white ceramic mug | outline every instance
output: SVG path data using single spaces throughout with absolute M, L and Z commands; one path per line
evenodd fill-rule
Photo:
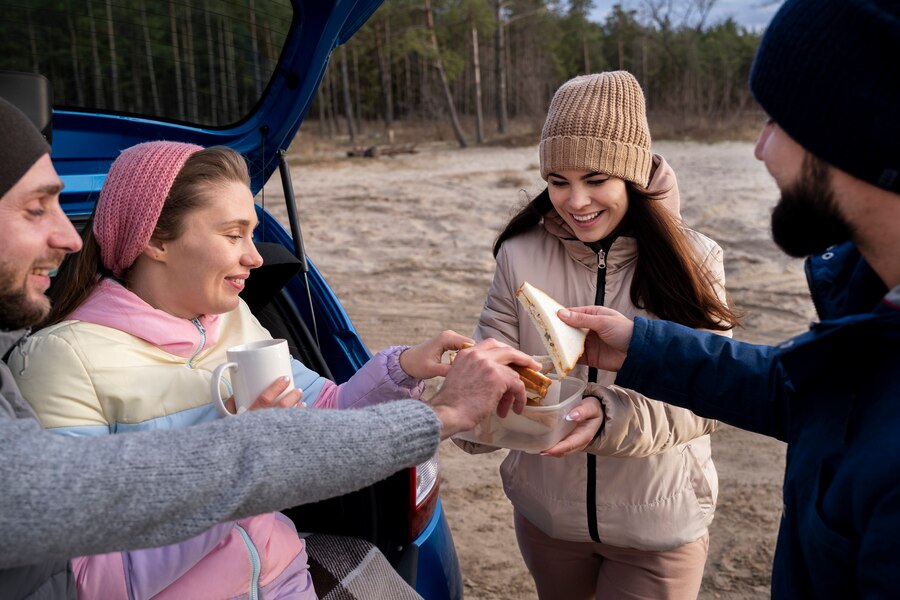
M 211 382 L 211 391 L 214 405 L 219 415 L 228 416 L 234 415 L 226 409 L 221 393 L 221 379 L 225 370 L 233 369 L 231 380 L 234 399 L 238 414 L 245 411 L 260 395 L 264 390 L 281 377 L 288 377 L 289 384 L 279 399 L 294 389 L 291 361 L 286 339 L 273 339 L 253 342 L 232 347 L 226 350 L 227 362 L 215 368 Z

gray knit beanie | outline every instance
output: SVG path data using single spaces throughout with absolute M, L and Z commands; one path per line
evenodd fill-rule
M 0 97 L 0 130 L 3 136 L 3 142 L 0 146 L 0 199 L 8 192 L 43 155 L 50 152 L 50 147 L 32 122 L 22 112 L 7 101 Z
M 900 74 L 900 2 L 879 0 L 787 0 L 772 19 L 761 41 L 750 74 L 750 88 L 757 101 L 774 121 L 811 154 L 857 178 L 889 191 L 900 193 Z
M 652 161 L 650 149 L 651 140 L 646 118 L 645 102 L 642 90 L 634 76 L 624 70 L 576 77 L 563 84 L 553 96 L 543 129 L 539 148 L 541 176 L 546 180 L 550 172 L 569 170 L 588 170 L 617 177 L 646 187 L 649 182 Z

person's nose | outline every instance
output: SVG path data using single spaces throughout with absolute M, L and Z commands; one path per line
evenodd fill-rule
M 763 125 L 754 149 L 754 155 L 756 159 L 762 161 L 764 160 L 763 151 L 766 143 L 771 134 L 773 122 L 770 120 Z
M 579 182 L 570 185 L 570 194 L 568 202 L 569 207 L 574 213 L 582 209 L 590 204 L 591 200 L 589 191 L 586 186 Z
M 263 263 L 263 259 L 261 255 L 258 251 L 255 244 L 251 239 L 247 239 L 245 251 L 241 258 L 241 264 L 251 269 L 259 268 Z
M 69 253 L 78 252 L 82 247 L 82 239 L 68 218 L 61 209 L 54 211 L 51 235 L 49 237 L 49 244 L 52 248 Z

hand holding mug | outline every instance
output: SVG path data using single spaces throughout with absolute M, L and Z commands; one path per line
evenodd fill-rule
M 290 378 L 282 377 L 273 382 L 250 406 L 246 408 L 247 412 L 274 407 L 287 408 L 299 406 L 304 407 L 307 406 L 301 402 L 302 396 L 302 390 L 295 388 L 290 390 Z M 232 414 L 237 414 L 237 409 L 233 394 L 225 401 L 225 405 L 228 411 Z
M 291 361 L 286 340 L 280 339 L 258 341 L 232 347 L 226 350 L 227 362 L 220 365 L 214 370 L 211 382 L 211 390 L 214 406 L 221 416 L 231 416 L 245 411 L 277 405 L 282 406 L 294 406 L 299 400 L 302 393 L 294 388 Z M 233 370 L 231 381 L 233 392 L 233 404 L 237 407 L 234 412 L 229 411 L 221 395 L 222 374 L 227 370 Z

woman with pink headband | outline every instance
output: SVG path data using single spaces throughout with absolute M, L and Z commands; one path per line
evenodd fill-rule
M 185 427 L 217 418 L 209 393 L 212 368 L 224 362 L 226 347 L 271 338 L 239 296 L 251 271 L 263 263 L 251 237 L 257 220 L 245 159 L 226 147 L 207 148 L 175 142 L 148 142 L 125 150 L 111 166 L 80 254 L 68 258 L 51 293 L 54 303 L 47 325 L 14 350 L 24 367 L 16 372 L 17 382 L 46 428 L 68 435 L 105 435 L 154 429 Z M 79 598 L 222 598 L 247 597 L 316 599 L 308 568 L 305 548 L 292 523 L 278 512 L 218 525 L 185 542 L 162 548 L 81 557 L 73 561 Z M 379 352 L 345 384 L 336 385 L 294 360 L 293 373 L 297 387 L 276 403 L 281 407 L 295 407 L 302 399 L 313 408 L 353 408 L 401 398 L 420 397 L 424 379 L 445 374 L 448 367 L 440 364 L 440 354 L 472 340 L 452 332 L 445 332 L 415 347 L 390 347 Z M 286 381 L 275 381 L 250 409 L 276 405 L 274 399 L 288 387 Z M 226 494 L 209 502 L 229 502 Z

